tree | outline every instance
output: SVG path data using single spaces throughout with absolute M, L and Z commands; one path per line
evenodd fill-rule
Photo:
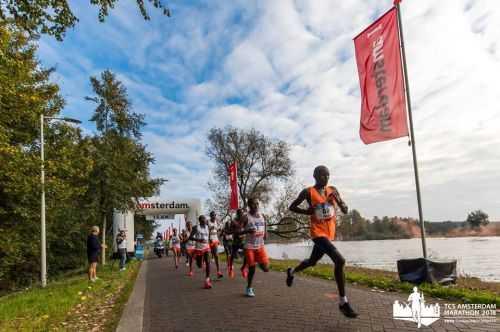
M 79 19 L 74 15 L 67 0 L 0 0 L 0 19 L 11 21 L 21 28 L 33 35 L 44 34 L 52 35 L 60 42 L 63 38 L 68 28 L 73 28 Z M 110 9 L 113 9 L 119 0 L 90 0 L 91 4 L 98 7 L 99 11 L 98 18 L 100 22 L 104 22 L 109 13 Z M 170 16 L 170 9 L 166 6 L 162 0 L 148 0 L 154 7 L 160 9 L 165 16 Z M 146 21 L 150 19 L 149 15 L 143 0 L 136 0 L 137 6 L 143 17 Z
M 151 179 L 149 172 L 149 167 L 155 160 L 140 142 L 141 134 L 141 129 L 144 125 L 143 115 L 132 112 L 126 89 L 110 70 L 106 70 L 101 75 L 100 79 L 91 76 L 90 80 L 95 96 L 85 98 L 97 105 L 91 121 L 95 122 L 99 134 L 94 138 L 93 143 L 95 147 L 95 166 L 92 173 L 90 195 L 95 198 L 103 223 L 103 229 L 102 234 L 104 243 L 111 224 L 106 221 L 111 218 L 114 210 L 121 210 L 134 209 L 140 197 L 150 197 L 164 181 L 160 179 Z M 105 262 L 105 249 L 102 253 L 103 262 Z
M 467 217 L 466 222 L 470 224 L 473 228 L 478 228 L 478 227 L 487 225 L 489 222 L 489 218 L 488 214 L 487 214 L 481 210 L 477 210 L 469 213 Z
M 337 237 L 343 240 L 362 240 L 366 238 L 368 231 L 368 221 L 363 218 L 360 213 L 356 209 L 352 209 L 348 214 L 342 215 L 338 218 L 337 225 Z
M 228 170 L 231 163 L 237 162 L 238 168 L 238 185 L 240 206 L 246 207 L 247 199 L 252 196 L 258 199 L 265 204 L 269 201 L 274 181 L 283 181 L 289 178 L 293 173 L 292 165 L 289 155 L 289 145 L 283 141 L 267 137 L 255 129 L 246 130 L 230 127 L 223 128 L 212 128 L 207 135 L 208 145 L 206 151 L 207 156 L 213 160 L 215 164 L 213 171 L 214 179 L 208 186 L 214 195 L 211 205 L 220 207 L 219 215 L 227 215 L 229 210 L 228 204 L 229 194 L 229 174 Z
M 146 216 L 144 215 L 135 214 L 134 219 L 134 225 L 135 235 L 139 234 L 143 234 L 144 238 L 144 240 L 151 240 L 153 237 L 153 233 L 156 228 L 160 226 L 159 222 L 158 224 L 154 219 L 146 219 Z
M 268 232 L 281 238 L 292 239 L 305 239 L 309 237 L 309 226 L 310 220 L 309 216 L 297 214 L 289 210 L 289 207 L 293 201 L 297 198 L 299 192 L 303 189 L 303 185 L 299 184 L 296 180 L 291 179 L 286 182 L 273 205 L 272 212 L 268 219 Z M 307 204 L 304 201 L 303 204 Z
M 59 94 L 59 87 L 50 81 L 50 76 L 53 70 L 42 67 L 36 58 L 36 40 L 13 25 L 0 21 L 0 105 L 0 290 L 30 283 L 38 278 L 40 269 L 40 237 L 40 162 L 40 115 L 57 116 L 64 106 L 64 101 Z M 92 222 L 91 203 L 85 199 L 92 162 L 90 158 L 91 143 L 89 139 L 82 138 L 80 130 L 59 122 L 47 121 L 45 125 L 45 147 L 47 238 L 47 257 L 49 278 L 64 269 L 73 269 L 79 266 L 85 258 L 85 238 L 87 234 L 88 225 Z
M 154 160 L 139 140 L 143 117 L 131 112 L 125 89 L 109 74 L 106 78 L 113 84 L 94 85 L 101 88 L 98 93 L 107 95 L 101 99 L 99 94 L 95 97 L 99 111 L 94 120 L 107 125 L 108 131 L 101 130 L 97 136 L 83 136 L 80 130 L 63 122 L 45 121 L 45 176 L 47 244 L 47 270 L 49 279 L 62 272 L 86 265 L 86 239 L 90 226 L 102 219 L 103 211 L 110 216 L 113 210 L 132 207 L 138 197 L 147 196 L 156 189 L 161 181 L 149 177 L 149 166 Z M 59 86 L 50 81 L 51 69 L 43 68 L 36 58 L 36 39 L 16 26 L 0 20 L 0 116 L 0 293 L 16 287 L 29 285 L 39 279 L 40 273 L 40 140 L 40 114 L 56 118 L 63 109 L 64 101 L 59 94 Z M 104 190 L 100 190 L 100 180 L 113 177 L 113 181 L 106 180 Z M 105 197 L 106 208 L 101 208 L 101 197 Z

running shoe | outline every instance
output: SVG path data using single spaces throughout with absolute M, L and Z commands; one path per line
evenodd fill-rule
M 210 278 L 207 278 L 205 281 L 204 288 L 206 289 L 210 289 L 212 288 L 212 284 L 211 283 Z
M 292 272 L 292 268 L 288 268 L 287 270 L 287 274 L 286 283 L 288 287 L 291 287 L 293 283 L 294 277 Z
M 220 278 L 218 279 L 223 278 L 223 273 L 219 271 L 218 273 L 217 271 L 217 277 Z
M 248 269 L 247 269 L 244 267 L 243 267 L 239 270 L 241 270 L 241 274 L 244 279 L 246 279 L 248 276 Z
M 192 277 L 193 275 L 193 271 L 191 271 L 187 273 L 187 276 Z
M 345 302 L 345 303 L 341 305 L 339 303 L 339 309 L 344 315 L 345 316 L 349 318 L 356 318 L 358 315 L 351 307 L 349 303 L 350 302 Z
M 245 295 L 248 297 L 255 297 L 255 294 L 253 288 L 247 287 L 246 288 Z

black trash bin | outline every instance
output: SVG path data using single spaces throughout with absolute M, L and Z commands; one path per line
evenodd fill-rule
M 450 261 L 437 261 L 421 258 L 415 259 L 402 259 L 397 261 L 397 267 L 400 280 L 416 284 L 424 282 L 446 284 L 455 283 L 457 278 L 456 267 L 456 260 Z

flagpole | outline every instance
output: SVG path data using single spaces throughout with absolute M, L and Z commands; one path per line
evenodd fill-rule
M 410 138 L 412 150 L 415 177 L 418 208 L 421 233 L 422 246 L 423 250 L 423 255 L 426 260 L 427 256 L 426 244 L 425 235 L 425 229 L 422 209 L 420 187 L 417 162 L 416 147 L 413 126 L 411 103 L 410 94 L 410 89 L 409 85 L 407 68 L 405 51 L 400 6 L 399 1 L 395 0 L 395 4 L 397 11 L 399 34 L 400 40 L 400 44 L 402 55 L 403 69 L 403 73 L 405 84 L 405 89 L 407 101 L 408 109 L 408 113 L 410 128 Z

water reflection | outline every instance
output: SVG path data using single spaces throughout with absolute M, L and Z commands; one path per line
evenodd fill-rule
M 430 259 L 440 260 L 457 259 L 457 272 L 461 275 L 474 276 L 486 281 L 500 281 L 500 237 L 465 237 L 461 238 L 427 238 L 427 251 Z M 355 241 L 339 241 L 335 243 L 347 261 L 348 265 L 396 271 L 396 260 L 404 258 L 415 258 L 422 257 L 421 241 L 418 237 L 414 239 L 393 240 Z M 312 241 L 303 241 L 286 244 L 270 244 L 266 245 L 270 257 L 281 259 L 302 259 L 310 255 L 312 248 Z M 320 262 L 325 263 L 331 263 L 326 255 Z

